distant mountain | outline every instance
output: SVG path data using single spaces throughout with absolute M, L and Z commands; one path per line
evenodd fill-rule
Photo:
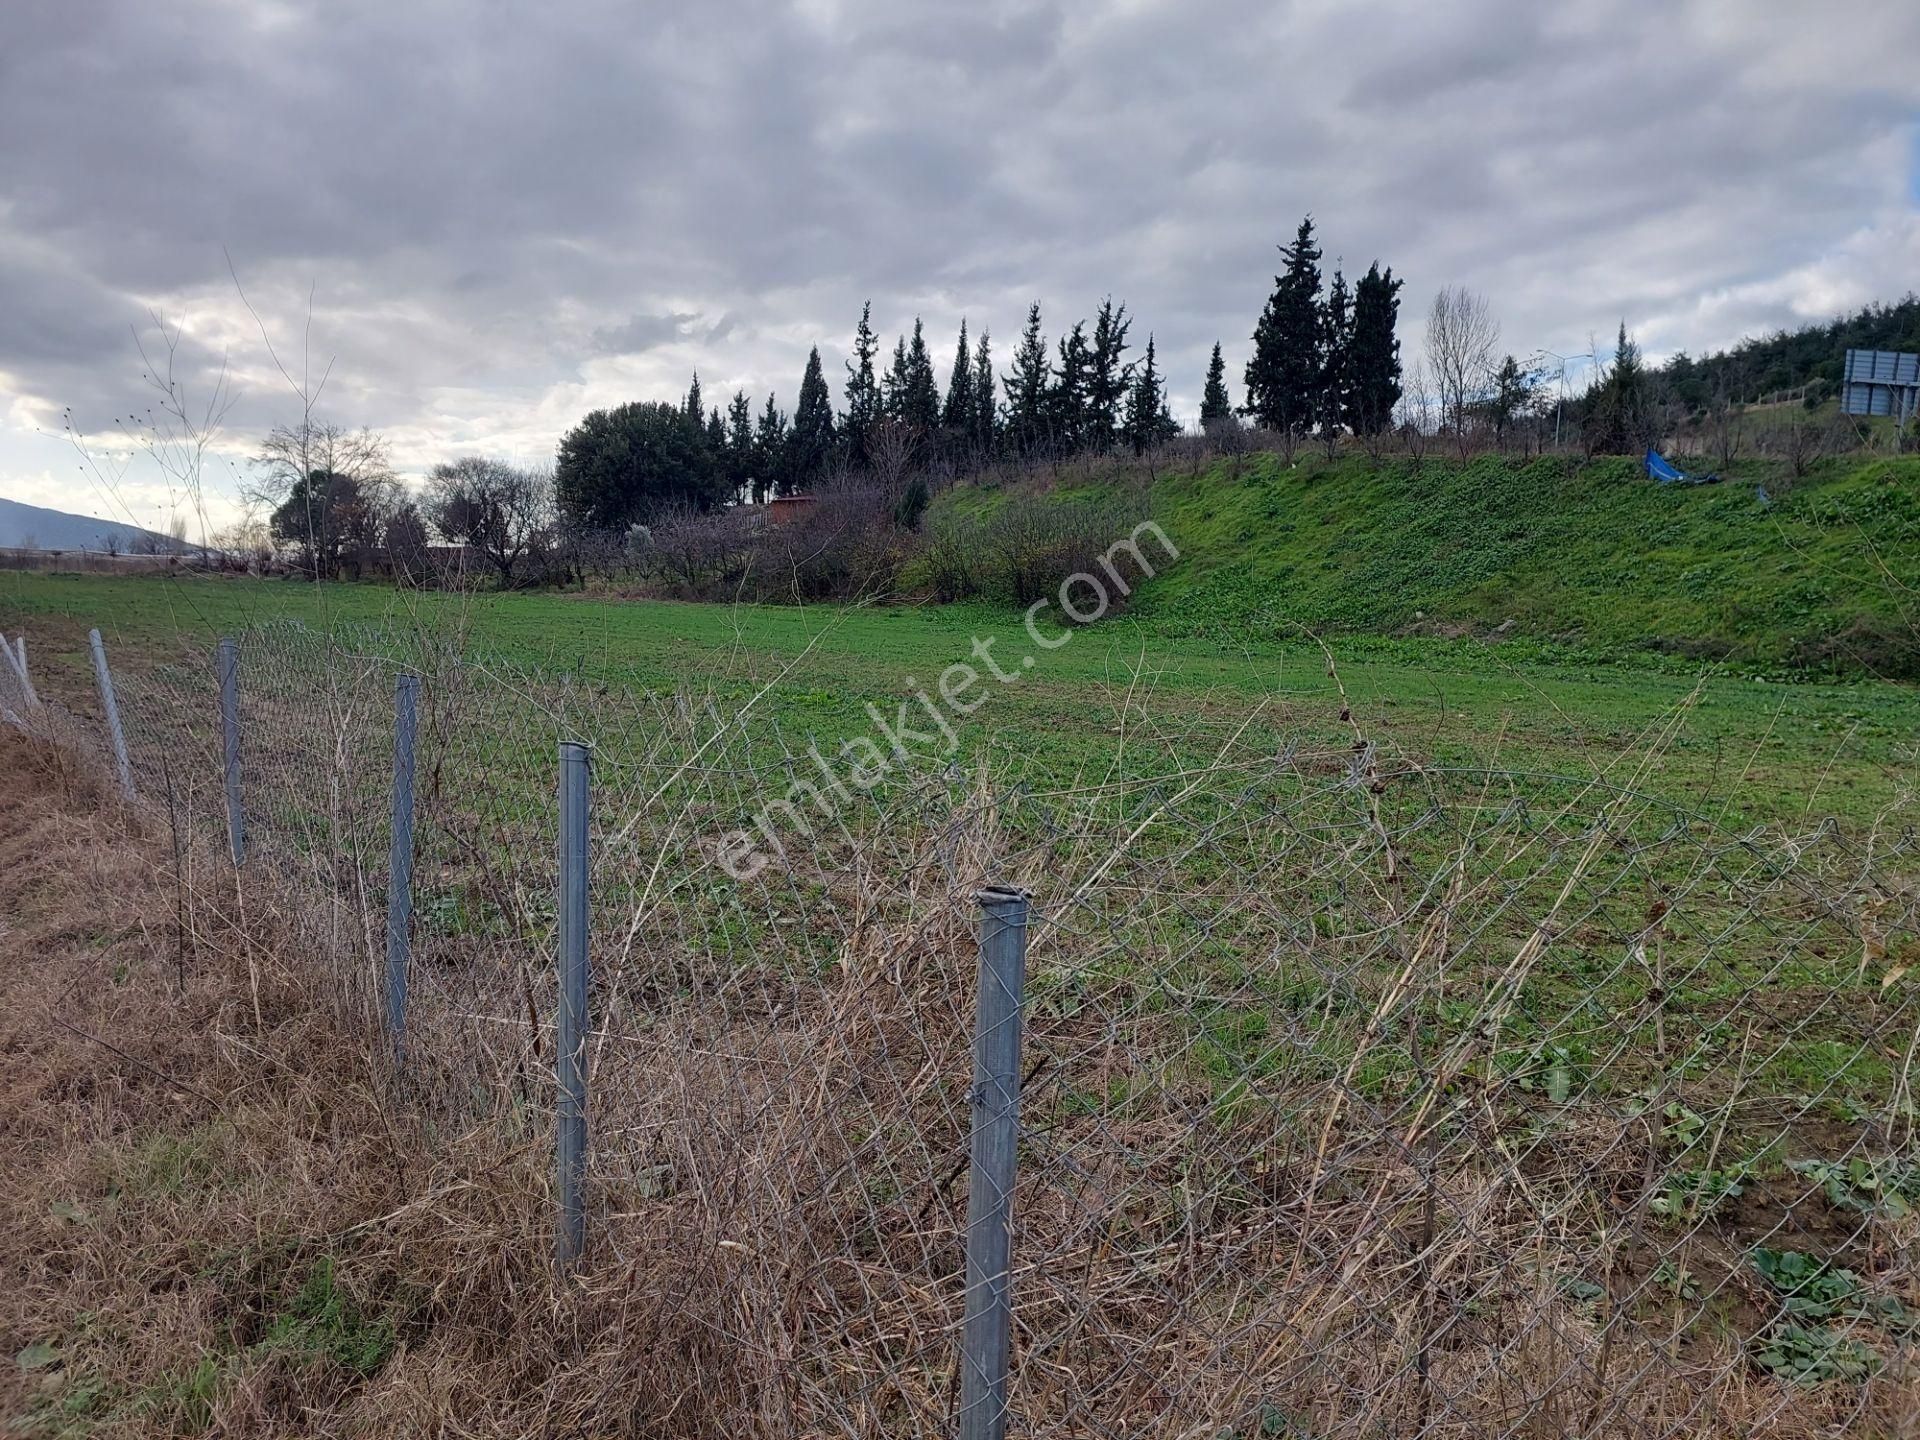
M 114 549 L 124 552 L 137 548 L 170 550 L 180 548 L 169 537 L 129 524 L 88 517 L 0 498 L 0 548 L 30 548 L 64 550 L 97 550 Z

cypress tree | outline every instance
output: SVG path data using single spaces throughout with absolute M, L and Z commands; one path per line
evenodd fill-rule
M 1350 292 L 1341 269 L 1336 268 L 1322 314 L 1323 349 L 1318 420 L 1323 433 L 1330 437 L 1338 434 L 1352 408 L 1352 383 L 1350 371 L 1351 332 L 1351 309 Z
M 1284 263 L 1253 336 L 1254 351 L 1246 366 L 1247 412 L 1266 428 L 1297 433 L 1308 427 L 1317 409 L 1323 359 L 1322 314 L 1319 302 L 1321 250 L 1314 244 L 1312 219 L 1309 215 L 1300 222 L 1294 243 L 1280 247 Z
M 767 497 L 767 489 L 756 468 L 752 408 L 744 390 L 738 390 L 730 402 L 727 413 L 727 431 L 723 462 L 731 490 L 736 494 L 747 493 L 754 503 L 763 503 Z
M 923 439 L 931 437 L 938 428 L 940 417 L 940 399 L 930 354 L 925 342 L 921 320 L 916 315 L 910 342 L 905 353 L 905 384 L 898 417 L 914 429 Z
M 1496 446 L 1504 446 L 1510 432 L 1527 407 L 1533 393 L 1534 379 L 1532 374 L 1521 369 L 1515 357 L 1510 353 L 1506 354 L 1494 378 L 1493 391 L 1488 401 L 1489 417 L 1493 424 Z
M 1154 342 L 1151 333 L 1143 362 L 1136 367 L 1128 390 L 1123 427 L 1125 438 L 1137 455 L 1178 434 L 1179 428 L 1168 410 L 1163 382 L 1157 369 Z
M 1083 442 L 1097 449 L 1110 448 L 1120 426 L 1122 401 L 1129 397 L 1129 381 L 1133 366 L 1122 363 L 1121 357 L 1127 349 L 1126 336 L 1131 323 L 1124 304 L 1116 308 L 1109 297 L 1102 304 L 1096 316 L 1086 382 L 1086 434 Z
M 710 411 L 705 430 L 706 443 L 717 465 L 723 465 L 725 452 L 726 435 L 724 423 L 720 410 L 716 407 Z
M 1085 333 L 1085 322 L 1075 322 L 1070 331 L 1058 341 L 1058 363 L 1053 369 L 1044 409 L 1047 438 L 1054 454 L 1072 453 L 1087 443 L 1091 427 L 1089 389 L 1092 355 Z
M 970 423 L 972 442 L 976 455 L 983 459 L 992 455 L 996 444 L 997 414 L 995 376 L 992 367 L 989 332 L 983 328 L 975 347 L 973 389 L 975 411 Z
M 891 363 L 881 383 L 881 415 L 886 419 L 898 421 L 903 420 L 907 403 L 907 394 L 911 384 L 909 375 L 906 339 L 902 336 L 897 338 Z
M 976 406 L 973 391 L 973 360 L 969 349 L 966 322 L 963 316 L 942 414 L 942 426 L 952 447 L 962 448 L 970 444 Z
M 1230 418 L 1232 408 L 1224 377 L 1224 365 L 1221 346 L 1217 340 L 1212 351 L 1206 378 L 1199 418 L 1203 430 L 1212 425 Z
M 1614 358 L 1600 383 L 1589 393 L 1587 427 L 1594 449 L 1602 453 L 1635 453 L 1650 444 L 1647 398 L 1647 373 L 1637 344 L 1630 336 L 1621 321 Z
M 756 479 L 768 495 L 785 495 L 795 493 L 787 467 L 790 447 L 786 416 L 778 409 L 774 396 L 770 393 L 759 419 L 754 441 Z
M 1037 451 L 1045 438 L 1046 406 L 1050 375 L 1046 344 L 1042 333 L 1040 307 L 1038 301 L 1032 303 L 1020 344 L 1014 355 L 1012 368 L 1003 381 L 1007 402 L 1007 427 L 1009 439 L 1018 453 L 1031 454 Z
M 703 425 L 705 420 L 705 412 L 702 402 L 700 382 L 697 370 L 693 372 L 690 387 L 686 394 L 683 409 L 688 421 L 697 429 Z
M 846 362 L 847 378 L 844 389 L 847 405 L 840 432 L 847 448 L 849 463 L 856 467 L 867 465 L 867 438 L 873 426 L 881 417 L 881 398 L 874 368 L 877 340 L 870 324 L 871 301 L 864 304 L 853 347 L 853 357 Z
M 790 483 L 801 492 L 814 485 L 825 471 L 835 443 L 835 427 L 830 394 L 824 378 L 818 346 L 811 348 L 800 385 L 792 429 L 791 446 Z
M 1357 284 L 1354 294 L 1351 329 L 1347 350 L 1349 382 L 1346 422 L 1356 435 L 1378 434 L 1391 424 L 1394 408 L 1401 394 L 1401 363 L 1397 335 L 1398 293 L 1405 282 L 1394 278 L 1390 267 L 1383 272 L 1376 260 Z

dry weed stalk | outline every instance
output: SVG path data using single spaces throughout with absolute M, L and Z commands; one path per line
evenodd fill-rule
M 1640 793 L 1663 733 L 1615 779 L 1451 772 L 1405 762 L 1368 738 L 1343 701 L 1338 748 L 1274 743 L 1270 716 L 1161 728 L 1129 684 L 1112 765 L 1054 789 L 1006 786 L 980 767 L 908 766 L 752 883 L 726 883 L 695 844 L 808 775 L 806 746 L 708 696 L 634 696 L 558 678 L 280 633 L 249 646 L 248 779 L 259 848 L 237 893 L 205 814 L 186 813 L 177 857 L 150 822 L 126 843 L 153 867 L 131 895 L 187 898 L 188 986 L 172 997 L 143 963 L 140 1004 L 209 1017 L 150 1054 L 127 1007 L 67 1018 L 125 1053 L 69 1038 L 61 1073 L 190 1083 L 234 1131 L 211 1213 L 244 1235 L 245 1286 L 198 1293 L 194 1322 L 109 1352 L 127 1376 L 176 1373 L 189 1356 L 219 1355 L 218 1421 L 401 1433 L 889 1436 L 945 1433 L 954 1399 L 974 946 L 969 895 L 988 876 L 1036 889 L 1016 1259 L 1015 1411 L 1028 1430 L 1064 1434 L 1837 1434 L 1920 1400 L 1895 1326 L 1837 1314 L 1830 1357 L 1874 1346 L 1876 1373 L 1794 1386 L 1758 1358 L 1787 1324 L 1748 1252 L 1795 1247 L 1858 1274 L 1862 1304 L 1916 1303 L 1910 1220 L 1883 1203 L 1850 1210 L 1785 1160 L 1911 1165 L 1910 1120 L 1893 1103 L 1841 1120 L 1866 1095 L 1853 1073 L 1912 1053 L 1915 1013 L 1904 989 L 1857 972 L 1863 923 L 1896 947 L 1914 926 L 1905 831 L 1876 832 L 1871 868 L 1843 834 L 1728 835 Z M 552 748 L 561 728 L 597 750 L 592 1251 L 570 1285 L 546 1266 L 551 1082 L 541 1039 L 552 1010 Z M 427 674 L 410 1072 L 387 1074 L 373 1001 L 387 767 L 381 703 L 400 659 Z M 323 1253 L 398 1343 L 365 1382 L 223 1337 L 236 1292 L 261 1313 L 286 1303 L 288 1284 L 263 1272 L 270 1249 L 306 1266 Z M 129 678 L 146 756 L 210 753 L 190 667 Z M 31 1262 L 10 1323 L 68 1332 L 86 1296 L 125 1306 L 96 1250 L 70 1304 Z M 104 1218 L 97 1233 L 151 1277 L 169 1238 L 210 1233 L 179 1205 Z M 1745 1193 L 1714 1190 L 1737 1157 Z M 102 1111 L 86 1147 L 114 1145 Z

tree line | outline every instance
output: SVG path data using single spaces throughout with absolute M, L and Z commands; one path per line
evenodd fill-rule
M 1129 307 L 1106 297 L 1092 315 L 1049 337 L 1039 302 L 1032 303 L 1004 371 L 996 366 L 991 335 L 962 319 L 948 363 L 939 367 L 919 318 L 885 350 L 864 304 L 834 394 L 817 345 L 809 348 L 791 415 L 771 392 L 758 402 L 741 389 L 721 403 L 707 401 L 697 371 L 683 397 L 596 408 L 563 435 L 550 470 L 472 456 L 436 465 L 417 494 L 398 484 L 378 436 L 316 424 L 273 432 L 258 459 L 270 518 L 248 545 L 281 551 L 305 572 L 355 575 L 381 564 L 406 572 L 446 547 L 509 584 L 568 570 L 586 535 L 621 538 L 788 495 L 858 494 L 878 528 L 917 531 L 934 484 L 996 465 L 1154 452 L 1179 436 L 1152 333 L 1137 347 Z M 1738 453 L 1740 394 L 1797 381 L 1809 407 L 1831 390 L 1842 346 L 1920 349 L 1920 299 L 1911 297 L 1799 332 L 1745 342 L 1726 353 L 1649 367 L 1623 321 L 1607 361 L 1593 345 L 1588 380 L 1577 395 L 1554 383 L 1543 351 L 1525 362 L 1500 348 L 1500 327 L 1486 298 L 1460 287 L 1442 287 L 1427 313 L 1421 356 L 1404 368 L 1398 331 L 1402 278 L 1376 260 L 1352 283 L 1337 262 L 1328 276 L 1312 216 L 1300 220 L 1255 323 L 1235 405 L 1220 342 L 1213 343 L 1202 389 L 1197 436 L 1215 452 L 1273 448 L 1290 462 L 1297 446 L 1314 436 L 1331 454 L 1350 442 L 1377 459 L 1393 443 L 1417 463 L 1432 445 L 1523 450 L 1571 446 L 1587 453 L 1627 453 L 1711 429 L 1725 459 Z M 1801 426 L 1787 444 L 1797 475 L 1827 441 Z M 848 506 L 835 504 L 836 524 L 848 524 Z
M 857 324 L 835 408 L 817 347 L 810 349 L 791 418 L 770 393 L 758 406 L 741 390 L 722 407 L 705 402 L 697 375 L 679 402 L 639 401 L 591 412 L 560 441 L 554 494 L 562 515 L 589 528 L 618 529 L 682 505 L 702 509 L 811 491 L 833 475 L 868 473 L 891 485 L 935 469 L 957 475 L 1008 459 L 1056 461 L 1087 454 L 1143 453 L 1179 434 L 1153 335 L 1137 348 L 1128 307 L 1107 297 L 1090 320 L 1077 320 L 1049 341 L 1040 303 L 1031 303 L 1006 371 L 996 372 L 990 334 L 961 322 L 943 386 L 920 318 L 884 353 L 867 303 Z M 1372 435 L 1391 425 L 1401 390 L 1397 319 L 1401 282 L 1375 262 L 1352 288 L 1338 269 L 1323 291 L 1312 218 L 1302 220 L 1258 325 L 1245 375 L 1246 403 L 1236 409 L 1227 394 L 1221 350 L 1215 343 L 1200 418 L 1203 428 L 1241 422 L 1300 435 L 1315 428 Z

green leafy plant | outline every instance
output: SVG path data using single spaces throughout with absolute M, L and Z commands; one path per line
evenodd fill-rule
M 1565 1296 L 1576 1304 L 1590 1305 L 1604 1297 L 1607 1292 L 1604 1286 L 1582 1277 L 1572 1276 L 1562 1276 L 1559 1282 L 1559 1288 Z
M 1701 1294 L 1692 1271 L 1675 1263 L 1670 1258 L 1662 1261 L 1653 1272 L 1652 1281 L 1659 1288 L 1677 1299 L 1689 1301 L 1698 1300 Z
M 1890 1161 L 1855 1157 L 1847 1160 L 1832 1162 L 1814 1159 L 1790 1162 L 1790 1169 L 1819 1185 L 1832 1206 L 1868 1213 L 1881 1212 L 1892 1218 L 1903 1218 L 1912 1211 L 1907 1194 L 1920 1186 L 1920 1176 Z
M 1589 1058 L 1579 1049 L 1565 1045 L 1544 1042 L 1505 1063 L 1513 1083 L 1523 1092 L 1543 1094 L 1554 1104 L 1564 1104 L 1587 1077 Z
M 1881 1365 L 1880 1357 L 1863 1343 L 1826 1328 L 1788 1324 L 1775 1328 L 1755 1352 L 1755 1360 L 1772 1375 L 1793 1384 L 1814 1384 L 1835 1380 L 1858 1382 L 1870 1377 Z
M 1816 1321 L 1834 1317 L 1847 1302 L 1861 1294 L 1859 1277 L 1852 1270 L 1836 1267 L 1798 1251 L 1779 1251 L 1757 1246 L 1751 1253 L 1752 1262 L 1759 1273 L 1782 1297 L 1786 1314 Z
M 1751 1168 L 1743 1162 L 1723 1168 L 1671 1172 L 1661 1190 L 1649 1200 L 1649 1210 L 1664 1218 L 1706 1218 L 1724 1201 L 1741 1196 Z
M 1662 1112 L 1662 1139 L 1683 1153 L 1695 1147 L 1706 1131 L 1707 1123 L 1704 1117 L 1678 1101 L 1667 1103 Z

